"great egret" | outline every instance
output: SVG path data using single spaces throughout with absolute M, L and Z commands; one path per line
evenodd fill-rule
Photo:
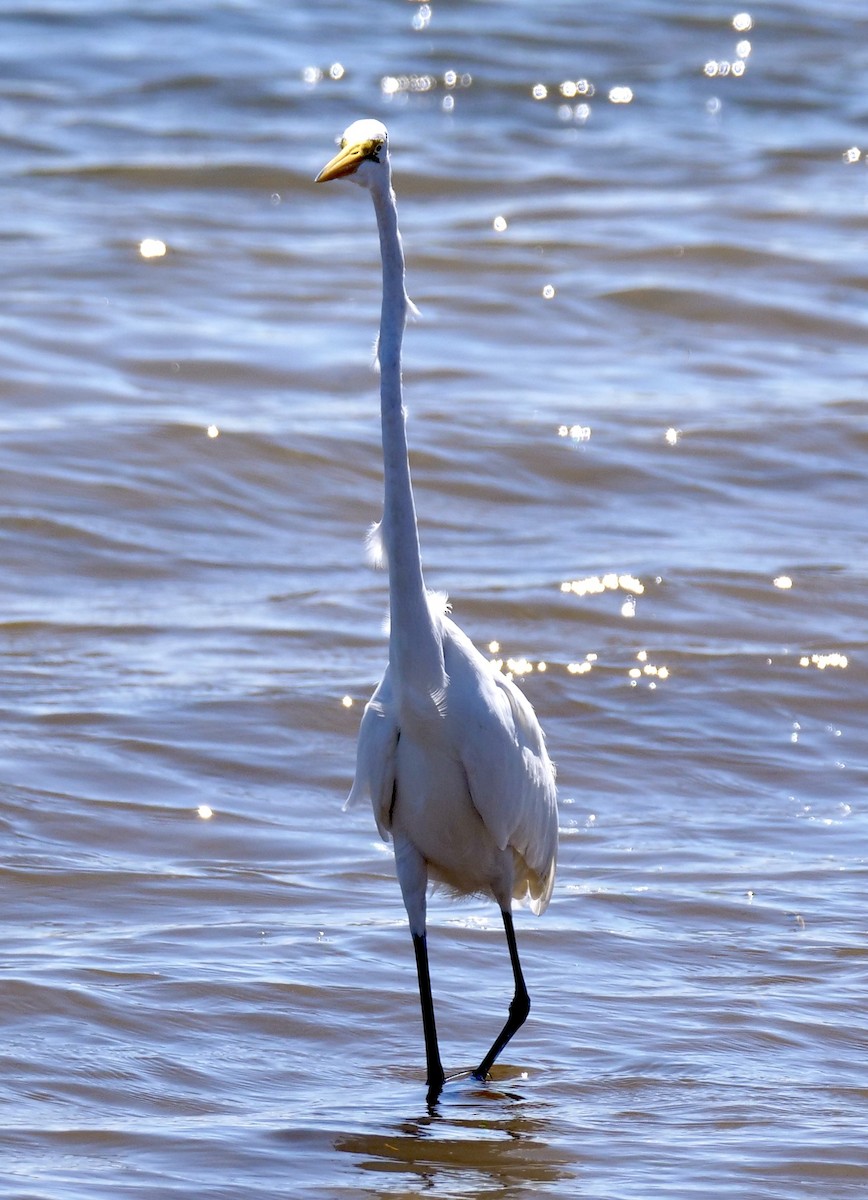
M 526 901 L 537 915 L 547 907 L 554 883 L 557 842 L 556 778 L 533 707 L 518 688 L 492 667 L 448 615 L 444 598 L 428 592 L 424 584 L 408 456 L 401 376 L 401 346 L 410 303 L 405 288 L 405 265 L 392 183 L 387 129 L 377 120 L 360 120 L 349 126 L 340 142 L 340 150 L 317 175 L 317 183 L 345 177 L 371 191 L 382 256 L 383 290 L 378 349 L 384 470 L 384 510 L 377 537 L 388 565 L 390 609 L 389 662 L 360 722 L 355 779 L 347 804 L 368 793 L 380 835 L 393 843 L 397 872 L 415 949 L 427 1065 L 428 1104 L 435 1104 L 445 1081 L 438 1046 L 427 953 L 426 892 L 429 877 L 459 895 L 487 893 L 500 905 L 516 988 L 505 1024 L 473 1075 L 484 1080 L 496 1058 L 528 1016 L 530 1002 L 519 959 L 511 910 L 512 900 Z

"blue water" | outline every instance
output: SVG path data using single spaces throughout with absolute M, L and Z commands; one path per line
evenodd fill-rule
M 712 3 L 496 4 L 78 4 L 8 4 L 0 16 L 0 273 L 0 539 L 3 555 L 0 680 L 0 1023 L 0 1194 L 19 1200 L 161 1197 L 592 1196 L 607 1200 L 730 1196 L 755 1200 L 862 1197 L 868 1184 L 865 894 L 868 786 L 866 452 L 868 22 L 860 4 L 773 4 L 741 13 Z M 384 664 L 385 579 L 365 565 L 363 532 L 380 513 L 381 465 L 373 352 L 379 308 L 377 242 L 369 200 L 358 188 L 311 183 L 346 124 L 368 114 L 389 124 L 410 291 L 422 314 L 404 343 L 409 432 L 426 573 L 471 637 L 516 674 L 545 726 L 561 793 L 560 871 L 549 912 L 515 917 L 534 1010 L 484 1088 L 466 1077 L 504 1018 L 511 974 L 495 905 L 433 897 L 429 917 L 434 989 L 448 1084 L 436 1113 L 428 1112 L 413 956 L 391 858 L 364 809 L 343 813 L 361 708 Z M 144 239 L 162 241 L 165 254 L 143 257 Z

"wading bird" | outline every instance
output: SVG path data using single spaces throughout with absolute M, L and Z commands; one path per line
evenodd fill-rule
M 435 1104 L 445 1080 L 437 1039 L 426 939 L 426 893 L 429 877 L 458 895 L 492 895 L 501 910 L 516 988 L 505 1024 L 473 1075 L 483 1081 L 496 1058 L 525 1020 L 531 1006 L 519 959 L 511 910 L 513 899 L 525 901 L 537 915 L 547 907 L 554 883 L 557 842 L 556 778 L 535 713 L 521 690 L 494 669 L 446 613 L 445 599 L 425 590 L 408 456 L 401 373 L 401 350 L 405 323 L 412 306 L 405 290 L 405 266 L 392 181 L 387 130 L 378 120 L 360 120 L 345 130 L 338 152 L 317 176 L 317 183 L 346 177 L 370 190 L 376 215 L 382 261 L 383 289 L 378 347 L 384 475 L 384 512 L 374 535 L 388 567 L 390 614 L 388 666 L 364 713 L 359 733 L 355 780 L 347 803 L 369 794 L 380 836 L 392 839 L 397 872 L 415 949 L 427 1065 L 428 1104 Z

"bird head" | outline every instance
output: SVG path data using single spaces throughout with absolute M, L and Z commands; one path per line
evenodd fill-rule
M 316 182 L 325 182 L 333 179 L 346 178 L 369 189 L 376 180 L 387 177 L 389 169 L 388 152 L 388 135 L 385 125 L 374 119 L 363 119 L 355 122 L 347 128 L 341 138 L 339 151 L 323 168 L 316 177 Z

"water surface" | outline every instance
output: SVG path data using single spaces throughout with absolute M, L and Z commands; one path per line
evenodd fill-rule
M 769 1200 L 863 1196 L 868 1183 L 865 892 L 868 849 L 866 257 L 868 25 L 860 4 L 770 4 L 744 15 L 714 3 L 337 5 L 19 3 L 0 16 L 0 273 L 0 534 L 5 568 L 0 619 L 2 1194 L 28 1200 L 164 1197 L 591 1196 L 615 1200 L 727 1196 Z M 517 675 L 545 725 L 561 786 L 561 870 L 548 914 L 516 916 L 534 1012 L 484 1088 L 466 1077 L 502 1021 L 511 980 L 496 907 L 434 898 L 430 912 L 432 966 L 448 1086 L 435 1113 L 427 1111 L 412 951 L 390 856 L 365 809 L 343 813 L 361 707 L 384 665 L 385 580 L 364 564 L 363 535 L 381 505 L 379 426 L 371 358 L 379 307 L 377 245 L 369 199 L 355 188 L 311 184 L 344 126 L 364 114 L 389 123 L 412 297 L 422 311 L 404 346 L 412 460 L 427 576 L 471 636 Z M 166 254 L 143 257 L 146 238 L 164 242 Z

